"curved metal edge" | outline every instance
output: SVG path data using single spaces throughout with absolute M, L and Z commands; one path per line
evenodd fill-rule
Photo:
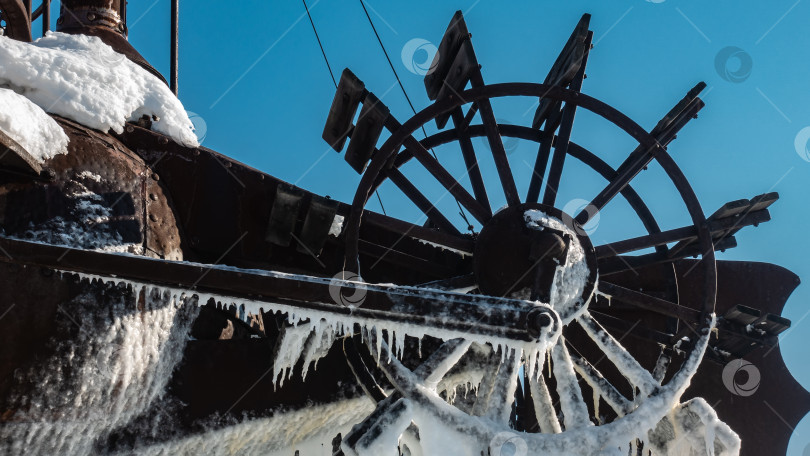
M 567 154 L 588 166 L 603 177 L 609 182 L 616 173 L 615 169 L 592 152 L 581 146 L 571 140 Z M 662 232 L 659 225 L 649 209 L 632 186 L 628 185 L 621 193 L 624 198 L 639 217 L 649 234 Z M 550 135 L 543 131 L 521 125 L 505 124 L 498 124 L 501 136 L 516 138 L 535 142 L 539 144 L 549 140 Z M 456 130 L 452 129 L 439 132 L 420 141 L 426 149 L 434 148 L 459 139 Z M 466 133 L 470 138 L 485 136 L 486 132 L 483 125 L 472 125 L 467 128 Z M 413 158 L 406 150 L 399 153 L 392 166 L 398 169 Z M 376 191 L 385 179 L 381 175 L 374 184 L 373 191 Z M 557 137 L 553 135 L 552 140 Z
M 744 374 L 729 376 L 735 372 L 726 372 L 726 365 L 708 360 L 703 362 L 684 398 L 703 397 L 713 406 L 721 420 L 725 422 L 743 438 L 741 456 L 757 456 L 765 454 L 785 454 L 796 426 L 810 410 L 810 393 L 794 378 L 783 358 L 780 345 L 769 348 L 761 348 L 746 354 L 743 359 L 752 365 L 755 372 L 760 374 L 759 383 L 754 388 L 735 395 L 734 386 L 748 381 Z M 781 315 L 788 300 L 800 283 L 799 277 L 785 268 L 768 263 L 720 260 L 717 264 L 718 280 L 717 312 L 721 314 L 738 304 L 759 309 L 762 313 Z M 698 260 L 689 259 L 676 262 L 682 294 L 694 294 L 693 288 L 704 279 L 697 273 L 686 274 Z M 760 283 L 767 283 L 768 287 L 761 287 Z M 782 338 L 790 334 L 783 333 Z
M 699 243 L 704 252 L 704 267 L 707 271 L 705 289 L 707 293 L 703 305 L 704 318 L 702 330 L 712 324 L 708 315 L 713 311 L 716 297 L 716 271 L 708 273 L 709 269 L 715 269 L 713 244 L 700 203 L 682 172 L 657 140 L 638 124 L 620 111 L 597 99 L 579 92 L 545 84 L 525 83 L 502 83 L 474 88 L 429 106 L 412 117 L 381 146 L 362 177 L 353 201 L 346 229 L 346 269 L 360 273 L 357 244 L 363 208 L 373 190 L 377 177 L 396 154 L 403 141 L 421 126 L 438 116 L 464 104 L 480 100 L 512 96 L 534 96 L 568 102 L 597 114 L 620 128 L 652 152 L 678 190 L 699 233 Z
M 7 24 L 5 36 L 18 40 L 28 42 L 32 41 L 31 27 L 27 10 L 22 1 L 23 0 L 0 0 L 0 11 L 2 11 Z
M 0 172 L 8 170 L 17 174 L 21 174 L 35 176 L 39 176 L 43 168 L 40 162 L 36 159 L 23 147 L 16 141 L 0 129 Z

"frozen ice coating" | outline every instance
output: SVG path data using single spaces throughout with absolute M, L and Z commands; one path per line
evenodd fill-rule
M 338 215 L 336 214 L 333 220 L 328 233 L 328 236 L 339 237 L 343 229 L 344 221 L 344 216 Z
M 657 454 L 662 454 L 668 456 L 690 456 L 695 455 L 734 456 L 738 454 L 741 448 L 741 441 L 738 435 L 727 425 L 719 420 L 716 413 L 703 398 L 695 398 L 674 408 L 655 428 L 649 431 L 647 441 Z
M 489 454 L 512 454 L 516 448 L 520 454 L 566 455 L 625 455 L 636 446 L 636 440 L 647 443 L 643 448 L 652 449 L 655 456 L 685 456 L 714 455 L 731 456 L 739 453 L 739 439 L 728 427 L 718 421 L 715 414 L 705 402 L 695 401 L 679 405 L 678 400 L 686 389 L 700 362 L 701 356 L 691 356 L 669 384 L 658 387 L 656 393 L 640 402 L 633 412 L 614 422 L 598 426 L 573 427 L 567 424 L 564 432 L 553 434 L 530 434 L 517 432 L 485 418 L 469 415 L 447 403 L 434 390 L 421 385 L 416 375 L 406 369 L 394 358 L 389 366 L 407 398 L 411 400 L 413 422 L 418 427 L 422 448 L 425 454 L 459 455 L 478 454 L 482 448 L 489 448 Z M 669 447 L 672 437 L 687 432 L 691 439 L 685 453 L 682 445 Z M 710 335 L 708 331 L 700 338 L 695 349 L 699 355 L 705 351 Z M 667 425 L 675 430 L 668 433 L 658 429 Z M 390 350 L 383 341 L 382 350 Z
M 561 231 L 570 235 L 572 239 L 567 254 L 565 266 L 557 266 L 551 292 L 551 305 L 559 314 L 564 324 L 567 324 L 585 311 L 587 302 L 582 302 L 582 294 L 586 285 L 590 272 L 586 262 L 585 252 L 577 239 L 577 234 L 563 222 L 557 218 L 546 214 L 538 210 L 531 209 L 524 212 L 524 219 L 528 227 L 541 230 L 545 227 Z
M 63 312 L 82 322 L 82 329 L 75 340 L 60 341 L 55 348 L 56 353 L 41 364 L 15 373 L 20 382 L 39 385 L 32 394 L 13 396 L 10 410 L 16 410 L 13 419 L 0 426 L 0 454 L 65 455 L 94 455 L 96 441 L 118 427 L 127 425 L 162 398 L 173 370 L 181 358 L 191 323 L 196 315 L 196 306 L 184 306 L 185 302 L 151 288 L 146 288 L 143 301 L 138 302 L 143 287 L 133 286 L 123 293 L 115 291 L 97 280 L 86 293 L 62 305 Z M 99 301 L 103 302 L 106 312 L 98 312 Z M 64 326 L 74 325 L 70 319 L 64 319 Z
M 374 404 L 365 397 L 353 398 L 338 403 L 314 404 L 299 410 L 292 410 L 277 414 L 271 417 L 248 420 L 224 428 L 211 430 L 180 439 L 137 448 L 135 454 L 146 456 L 206 455 L 217 456 L 231 456 L 235 454 L 277 456 L 291 456 L 296 453 L 288 450 L 294 446 L 301 456 L 332 456 L 332 441 L 338 433 L 345 435 L 353 425 L 360 422 L 374 410 Z
M 41 108 L 26 98 L 9 89 L 0 88 L 0 130 L 10 137 L 41 163 L 57 155 L 66 153 L 69 139 L 57 122 L 52 118 Z M 4 41 L 8 39 L 0 38 Z
M 152 129 L 169 136 L 182 146 L 195 147 L 199 145 L 193 126 L 182 104 L 162 81 L 105 44 L 98 37 L 83 35 L 72 35 L 56 32 L 50 32 L 31 44 L 0 36 L 0 85 L 24 96 L 47 112 L 68 118 L 88 127 L 105 132 L 111 130 L 122 134 L 125 122 L 138 120 L 145 114 L 152 119 Z
M 90 191 L 83 185 L 82 180 L 98 180 L 99 176 L 85 171 L 72 179 L 70 190 L 66 192 L 68 204 L 67 210 L 71 213 L 72 217 L 66 218 L 58 216 L 39 224 L 30 224 L 24 235 L 25 240 L 84 249 L 111 252 L 124 252 L 142 255 L 144 251 L 143 245 L 134 243 L 125 243 L 119 233 L 108 223 L 113 218 L 113 209 L 101 195 Z

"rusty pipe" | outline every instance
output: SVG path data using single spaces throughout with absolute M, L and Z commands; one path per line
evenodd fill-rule
M 60 16 L 57 22 L 57 30 L 68 32 L 88 28 L 102 28 L 112 30 L 125 37 L 127 36 L 127 29 L 123 16 L 126 0 L 63 0 L 61 3 Z

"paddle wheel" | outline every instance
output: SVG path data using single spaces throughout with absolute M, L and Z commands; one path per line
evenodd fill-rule
M 171 102 L 157 108 L 141 107 L 111 132 L 54 110 L 51 117 L 68 138 L 65 152 L 43 157 L 9 131 L 0 136 L 7 151 L 0 159 L 1 294 L 13 306 L 0 321 L 0 430 L 5 448 L 33 452 L 172 454 L 189 451 L 324 454 L 655 454 L 775 454 L 785 451 L 790 435 L 779 425 L 746 419 L 766 402 L 794 426 L 810 408 L 809 394 L 793 381 L 779 356 L 767 357 L 790 322 L 778 315 L 799 278 L 774 265 L 715 260 L 715 252 L 735 247 L 737 231 L 769 221 L 775 192 L 727 203 L 708 217 L 667 147 L 703 107 L 703 82 L 693 88 L 648 132 L 617 109 L 581 92 L 593 38 L 587 14 L 580 20 L 543 82 L 486 84 L 461 12 L 452 18 L 424 81 L 431 105 L 401 123 L 352 71 L 343 70 L 322 136 L 362 176 L 351 205 L 313 194 L 195 144 L 171 125 Z M 59 40 L 89 34 L 128 58 L 125 67 L 151 75 L 161 97 L 170 92 L 164 80 L 126 41 L 126 8 L 117 2 L 63 2 Z M 571 139 L 576 112 L 585 110 L 609 122 L 637 143 L 617 168 Z M 680 199 L 657 204 L 688 214 L 681 228 L 662 230 L 631 181 L 650 166 L 661 168 Z M 588 229 L 618 197 L 624 199 L 647 232 L 596 246 Z M 762 403 L 728 400 L 724 369 L 743 358 L 770 369 L 773 379 L 758 386 Z M 367 209 L 370 198 L 383 185 L 396 187 L 423 215 L 417 220 L 397 219 Z M 0 3 L 7 37 L 30 42 L 30 13 L 19 1 Z M 493 106 L 504 99 L 538 100 L 531 126 L 500 122 Z M 602 191 L 575 210 L 557 200 L 563 181 L 605 181 Z M 529 188 L 519 191 L 504 141 L 532 144 Z M 443 190 L 433 195 L 406 176 L 405 165 L 421 167 Z M 460 152 L 466 170 L 461 176 L 441 166 L 438 148 Z M 460 226 L 437 205 L 448 197 L 473 219 Z M 480 138 L 494 164 L 496 181 L 485 182 Z M 580 162 L 587 175 L 563 173 L 570 161 Z M 418 140 L 413 133 L 435 122 L 436 132 Z M 493 208 L 496 192 L 507 205 Z M 49 15 L 48 1 L 36 11 Z M 110 53 L 92 55 L 109 63 Z

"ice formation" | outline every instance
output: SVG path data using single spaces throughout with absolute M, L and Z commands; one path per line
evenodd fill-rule
M 191 323 L 196 314 L 195 307 L 155 289 L 138 287 L 121 287 L 97 281 L 89 286 L 86 293 L 59 307 L 65 317 L 57 320 L 61 326 L 56 331 L 78 334 L 73 338 L 56 343 L 53 356 L 26 371 L 15 372 L 16 385 L 37 385 L 32 393 L 12 397 L 11 408 L 16 413 L 0 427 L 0 454 L 64 455 L 87 455 L 96 453 L 95 445 L 115 429 L 126 425 L 161 400 L 173 370 L 181 358 Z
M 644 448 L 651 449 L 656 456 L 733 455 L 739 451 L 739 438 L 717 419 L 715 413 L 703 402 L 695 401 L 679 406 L 678 400 L 687 387 L 699 364 L 701 356 L 691 356 L 668 385 L 657 387 L 655 394 L 648 397 L 630 414 L 614 422 L 598 426 L 587 425 L 583 427 L 566 424 L 564 432 L 552 434 L 529 434 L 512 431 L 505 422 L 470 415 L 449 404 L 412 372 L 406 369 L 394 358 L 387 366 L 389 378 L 396 383 L 410 401 L 409 408 L 410 417 L 419 430 L 419 444 L 425 454 L 462 455 L 479 454 L 482 448 L 488 449 L 491 455 L 501 454 L 505 444 L 512 441 L 512 451 L 516 447 L 524 449 L 526 454 L 563 455 L 623 455 L 635 447 L 637 441 L 648 443 Z M 670 446 L 672 441 L 658 429 L 668 424 L 673 430 L 670 435 L 688 434 L 690 454 Z M 697 343 L 696 352 L 701 355 L 706 348 L 710 335 L 708 331 Z M 383 342 L 383 351 L 391 350 Z M 356 452 L 361 456 L 375 453 Z M 390 441 L 389 436 L 383 436 L 383 441 Z
M 46 386 L 34 397 L 20 399 L 19 422 L 0 431 L 3 443 L 10 452 L 35 440 L 32 454 L 58 453 L 91 454 L 93 444 L 116 428 L 127 424 L 159 400 L 182 354 L 186 334 L 196 306 L 213 298 L 222 305 L 235 304 L 240 318 L 263 311 L 286 315 L 287 323 L 275 352 L 273 375 L 277 386 L 294 375 L 306 376 L 340 336 L 353 334 L 359 324 L 361 335 L 377 362 L 405 397 L 397 401 L 396 413 L 384 414 L 352 448 L 344 448 L 347 455 L 368 456 L 386 454 L 433 455 L 466 455 L 488 450 L 491 455 L 507 454 L 507 444 L 531 454 L 565 455 L 576 454 L 627 454 L 639 441 L 656 456 L 737 455 L 740 439 L 702 402 L 677 403 L 700 362 L 711 332 L 700 337 L 689 359 L 670 382 L 663 386 L 646 370 L 584 310 L 576 310 L 577 321 L 606 356 L 641 393 L 632 401 L 616 396 L 568 352 L 559 325 L 532 344 L 452 330 L 371 319 L 361 313 L 335 314 L 276 303 L 207 295 L 166 287 L 148 287 L 114 278 L 84 276 L 84 280 L 113 289 L 127 289 L 136 297 L 146 290 L 145 318 L 133 311 L 133 298 L 114 301 L 107 316 L 82 311 L 81 305 L 88 305 L 96 296 L 67 310 L 101 320 L 75 342 L 64 346 L 45 373 L 29 372 L 23 375 Z M 256 453 L 281 455 L 296 449 L 303 455 L 331 454 L 331 438 L 369 416 L 374 404 L 363 397 L 287 411 L 270 418 L 245 419 L 240 423 L 161 443 L 136 447 L 137 454 L 160 455 L 202 452 L 209 454 Z M 424 369 L 406 370 L 400 362 L 408 336 L 420 339 L 428 334 L 464 350 Z M 544 434 L 521 434 L 509 428 L 508 419 L 518 376 L 525 373 Z M 593 426 L 578 382 L 577 373 L 594 388 L 596 402 L 601 396 L 620 414 L 618 421 Z M 557 417 L 544 381 L 547 354 L 551 357 L 563 416 Z M 567 268 L 576 268 L 580 260 L 575 256 L 557 272 L 561 288 L 581 288 L 583 272 L 568 276 Z M 245 270 L 219 265 L 205 266 L 281 278 L 294 275 L 271 271 Z M 417 293 L 429 298 L 432 291 L 418 288 L 385 286 L 399 293 Z M 295 276 L 297 281 L 335 285 L 330 278 Z M 89 219 L 103 217 L 103 211 L 96 214 L 92 196 L 85 195 Z M 570 303 L 574 292 L 558 292 L 558 302 Z M 67 375 L 60 365 L 66 356 L 75 374 Z M 88 243 L 108 250 L 114 239 Z M 441 297 L 452 307 L 454 293 L 441 293 Z M 470 389 L 476 393 L 472 405 L 464 398 Z M 359 283 L 367 289 L 384 286 Z M 48 414 L 55 407 L 63 416 Z
M 441 250 L 451 252 L 459 255 L 463 257 L 471 257 L 473 253 L 460 250 L 440 244 L 429 241 L 419 238 L 415 238 L 421 243 L 433 247 L 441 249 Z
M 528 227 L 541 230 L 547 227 L 570 235 L 572 240 L 568 249 L 565 266 L 557 266 L 551 292 L 551 305 L 558 313 L 564 324 L 567 324 L 585 311 L 587 303 L 583 301 L 582 295 L 590 273 L 586 260 L 585 253 L 577 238 L 576 232 L 559 219 L 537 210 L 527 210 L 524 214 L 524 219 Z
M 99 181 L 101 177 L 86 171 L 72 178 L 65 195 L 69 204 L 67 209 L 72 216 L 67 219 L 60 216 L 53 217 L 45 222 L 34 225 L 30 224 L 24 235 L 24 240 L 91 250 L 100 250 L 110 252 L 125 252 L 139 255 L 145 253 L 141 244 L 125 243 L 119 233 L 109 223 L 113 217 L 114 210 L 102 196 L 89 190 L 84 184 L 88 181 Z
M 740 437 L 717 417 L 716 413 L 706 401 L 700 398 L 695 398 L 674 408 L 655 428 L 649 431 L 647 441 L 651 446 L 654 453 L 669 456 L 694 456 L 698 455 L 735 456 L 739 454 L 741 447 Z
M 98 37 L 83 35 L 72 35 L 56 32 L 51 32 L 30 44 L 0 36 L 0 85 L 24 96 L 47 112 L 68 118 L 88 127 L 105 132 L 111 130 L 122 134 L 125 122 L 138 120 L 145 115 L 152 119 L 152 129 L 169 136 L 182 145 L 193 148 L 199 145 L 190 120 L 181 103 L 163 82 L 104 43 Z
M 333 220 L 328 233 L 328 236 L 339 237 L 343 229 L 344 221 L 344 216 L 338 215 L 336 214 Z
M 0 104 L 3 108 L 0 112 L 0 130 L 14 140 L 36 159 L 41 163 L 55 155 L 67 153 L 67 147 L 69 139 L 60 126 L 41 108 L 24 97 L 8 89 L 0 88 Z
M 374 410 L 373 402 L 364 397 L 326 404 L 313 404 L 303 409 L 286 411 L 271 417 L 245 420 L 240 423 L 175 440 L 136 448 L 135 454 L 146 456 L 168 456 L 196 454 L 209 456 L 230 456 L 235 454 L 277 456 L 292 456 L 296 454 L 303 456 L 333 456 L 332 440 L 338 433 L 345 434 L 353 424 L 361 421 Z

